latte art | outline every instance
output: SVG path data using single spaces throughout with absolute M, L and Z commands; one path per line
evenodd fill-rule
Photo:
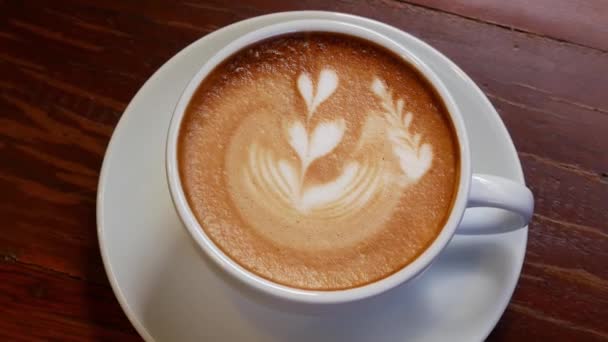
M 228 256 L 250 271 L 278 283 L 305 289 L 330 290 L 359 286 L 389 275 L 415 259 L 437 236 L 449 213 L 456 190 L 458 167 L 457 142 L 443 105 L 425 80 L 397 56 L 371 43 L 347 36 L 315 33 L 289 35 L 268 40 L 238 52 L 208 76 L 194 95 L 182 124 L 178 149 L 181 180 L 190 206 L 205 232 Z
M 299 94 L 306 103 L 307 112 L 305 116 L 285 125 L 287 141 L 298 158 L 294 161 L 276 157 L 271 149 L 265 150 L 254 141 L 249 149 L 249 161 L 243 173 L 251 197 L 260 202 L 273 203 L 270 207 L 285 209 L 273 202 L 282 201 L 283 206 L 287 205 L 305 215 L 311 215 L 328 220 L 326 224 L 359 211 L 373 199 L 381 196 L 382 187 L 387 186 L 404 187 L 416 181 L 428 171 L 432 162 L 432 148 L 429 144 L 421 143 L 421 135 L 410 133 L 410 126 L 414 115 L 410 112 L 403 113 L 405 102 L 401 99 L 395 100 L 383 81 L 376 77 L 370 87 L 370 97 L 373 93 L 379 100 L 384 112 L 368 114 L 385 119 L 384 128 L 375 132 L 368 125 L 364 126 L 362 136 L 368 136 L 374 133 L 384 135 L 374 140 L 384 139 L 392 144 L 392 149 L 401 172 L 394 172 L 397 168 L 385 168 L 381 166 L 382 153 L 360 162 L 356 160 L 345 160 L 340 174 L 330 181 L 305 187 L 306 174 L 310 165 L 333 151 L 343 139 L 345 131 L 345 119 L 338 117 L 332 121 L 322 121 L 313 128 L 310 122 L 317 107 L 330 97 L 339 85 L 339 78 L 334 70 L 325 67 L 319 74 L 316 90 L 307 72 L 299 75 L 297 83 Z M 357 146 L 369 143 L 359 139 Z M 283 212 L 279 211 L 275 215 L 283 216 Z

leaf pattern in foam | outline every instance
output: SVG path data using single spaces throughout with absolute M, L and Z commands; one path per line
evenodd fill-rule
M 300 94 L 304 100 L 306 104 L 308 111 L 309 116 L 312 112 L 313 96 L 313 86 L 309 74 L 303 72 L 299 77 L 297 83 Z
M 337 88 L 338 84 L 338 77 L 336 72 L 330 69 L 323 69 L 319 75 L 316 92 L 314 91 L 312 81 L 308 73 L 302 73 L 298 78 L 297 83 L 299 92 L 306 104 L 308 112 L 306 117 L 310 118 L 319 105 L 330 97 Z
M 288 187 L 288 192 L 292 200 L 293 200 L 298 193 L 299 192 L 299 188 L 296 171 L 292 165 L 288 161 L 284 160 L 280 160 L 278 163 L 278 168 L 281 176 L 286 183 Z
M 313 132 L 309 143 L 307 161 L 310 162 L 327 154 L 335 148 L 343 138 L 345 127 L 345 120 L 341 118 L 331 122 L 323 122 L 317 125 Z
M 355 182 L 360 170 L 360 166 L 357 162 L 353 162 L 347 165 L 341 175 L 333 181 L 320 185 L 315 186 L 307 190 L 302 196 L 299 203 L 299 210 L 306 212 L 312 209 L 321 208 L 329 204 L 334 203 L 344 196 L 348 195 L 348 191 L 356 186 Z
M 312 104 L 312 111 L 314 111 L 318 105 L 319 105 L 332 95 L 336 89 L 338 85 L 338 78 L 336 72 L 330 69 L 324 69 L 320 72 L 319 81 L 318 79 L 317 89 L 314 100 Z
M 394 147 L 393 151 L 398 156 L 401 169 L 410 179 L 417 180 L 425 174 L 431 166 L 433 156 L 431 144 L 423 144 L 418 151 L 416 151 L 403 145 Z
M 375 78 L 372 83 L 372 87 L 371 85 L 372 90 L 377 96 L 381 97 L 381 98 L 386 96 L 386 88 L 384 84 L 385 83 L 380 80 L 381 79 Z
M 292 147 L 298 156 L 301 162 L 303 162 L 306 160 L 308 152 L 308 137 L 306 129 L 300 121 L 294 121 L 288 129 L 289 141 L 290 146 Z

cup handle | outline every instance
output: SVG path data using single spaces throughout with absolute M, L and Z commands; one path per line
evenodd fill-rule
M 495 215 L 491 212 L 484 210 L 469 209 L 465 211 L 464 217 L 456 232 L 460 234 L 482 234 L 502 232 L 520 228 L 527 225 L 532 216 L 534 207 L 534 201 L 532 192 L 525 186 L 514 181 L 501 177 L 484 174 L 473 174 L 467 206 L 467 208 L 474 208 L 485 207 L 501 209 L 517 214 L 516 221 L 514 224 L 511 214 L 511 220 L 505 220 L 503 215 Z

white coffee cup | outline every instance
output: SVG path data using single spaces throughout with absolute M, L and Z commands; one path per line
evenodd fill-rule
M 488 207 L 504 209 L 518 214 L 521 219 L 521 227 L 525 226 L 532 216 L 533 208 L 533 197 L 531 191 L 523 185 L 501 177 L 479 174 L 472 174 L 469 142 L 461 114 L 449 91 L 433 71 L 412 52 L 402 45 L 370 29 L 353 24 L 330 20 L 297 20 L 268 26 L 244 35 L 227 45 L 206 62 L 186 87 L 175 109 L 168 133 L 166 157 L 166 164 L 169 186 L 173 201 L 179 215 L 189 233 L 201 249 L 224 271 L 233 276 L 229 281 L 239 280 L 250 287 L 287 302 L 316 305 L 345 303 L 359 300 L 382 293 L 414 278 L 427 268 L 446 246 L 455 233 L 466 232 L 468 227 L 460 226 L 465 209 L 473 207 Z M 209 73 L 224 60 L 245 47 L 271 37 L 296 32 L 312 32 L 310 31 L 341 33 L 369 40 L 388 49 L 401 57 L 419 71 L 433 86 L 443 100 L 454 125 L 460 149 L 460 175 L 458 191 L 450 214 L 443 228 L 432 244 L 414 261 L 392 275 L 366 285 L 350 289 L 330 291 L 318 291 L 298 289 L 275 283 L 252 273 L 227 256 L 206 234 L 190 208 L 182 188 L 178 167 L 177 148 L 180 126 L 188 105 L 197 88 Z M 477 214 L 469 225 L 475 227 L 475 231 L 484 230 L 490 233 L 502 229 L 491 219 Z

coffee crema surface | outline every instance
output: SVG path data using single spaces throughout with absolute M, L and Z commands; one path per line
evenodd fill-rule
M 181 181 L 190 207 L 206 233 L 223 252 L 247 270 L 274 282 L 301 289 L 336 290 L 361 286 L 391 275 L 417 258 L 439 234 L 451 210 L 459 179 L 459 149 L 453 127 L 442 101 L 424 78 L 401 58 L 380 46 L 355 37 L 326 33 L 298 33 L 272 38 L 242 49 L 217 67 L 202 83 L 194 94 L 180 128 L 178 158 Z

